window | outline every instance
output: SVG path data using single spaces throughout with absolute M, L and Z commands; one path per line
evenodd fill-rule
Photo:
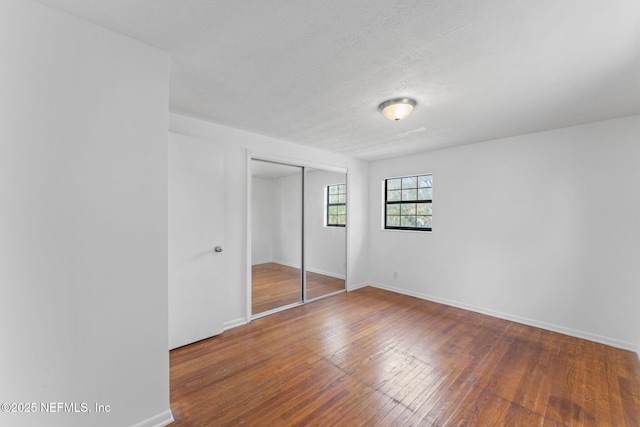
M 432 231 L 432 174 L 420 175 L 385 179 L 385 196 L 384 229 L 410 230 Z
M 336 184 L 326 186 L 326 225 L 334 227 L 344 227 L 346 224 L 346 184 Z

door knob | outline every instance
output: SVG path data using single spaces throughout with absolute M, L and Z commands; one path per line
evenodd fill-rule
M 223 252 L 223 248 L 220 246 L 216 246 L 214 249 L 215 252 L 218 253 Z

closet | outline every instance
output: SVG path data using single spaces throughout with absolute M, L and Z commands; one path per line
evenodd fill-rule
M 250 170 L 249 201 L 250 257 L 248 274 L 250 278 L 250 317 L 255 318 L 345 291 L 346 265 L 347 190 L 347 170 L 337 168 L 299 165 L 252 157 L 249 163 Z

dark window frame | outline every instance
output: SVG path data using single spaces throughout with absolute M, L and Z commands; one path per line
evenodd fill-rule
M 418 215 L 417 213 L 408 215 L 391 215 L 394 216 L 398 216 L 400 220 L 400 224 L 402 224 L 402 216 L 412 216 L 416 217 L 416 224 L 418 216 L 431 216 L 431 224 L 432 224 L 433 210 L 432 212 L 433 192 L 433 178 L 432 174 L 419 174 L 415 175 L 410 175 L 388 178 L 384 179 L 384 209 L 383 224 L 385 230 L 425 231 L 431 232 L 433 227 L 432 226 L 428 227 L 415 227 L 399 225 L 389 225 L 387 221 L 389 217 L 387 213 L 390 205 L 398 205 L 401 212 L 402 210 L 402 205 L 416 204 L 423 203 L 429 204 L 430 208 L 430 215 Z M 391 191 L 395 191 L 399 190 L 402 195 L 402 179 L 409 179 L 414 177 L 416 180 L 416 187 L 409 187 L 404 190 L 416 188 L 416 200 L 412 199 L 402 200 L 402 196 L 401 196 L 401 200 L 388 200 L 389 192 L 389 181 L 399 179 L 401 180 L 401 187 L 398 189 L 391 189 Z M 421 199 L 417 196 L 419 188 L 431 188 L 431 199 Z M 420 177 L 425 177 L 430 176 L 431 186 L 429 187 L 419 187 Z
M 340 184 L 335 184 L 327 185 L 325 194 L 326 198 L 326 212 L 325 225 L 328 227 L 346 227 L 346 196 L 347 192 L 345 183 Z M 345 206 L 345 220 L 344 224 L 338 223 L 332 223 L 330 220 L 330 207 L 334 206 Z M 345 191 L 336 193 L 333 195 L 345 195 L 344 203 L 330 203 L 331 197 L 331 187 L 339 187 L 344 186 Z

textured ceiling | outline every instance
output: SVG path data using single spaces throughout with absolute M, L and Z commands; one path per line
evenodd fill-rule
M 374 159 L 540 131 L 640 113 L 640 50 L 638 30 L 640 3 L 636 0 L 480 0 L 309 0 L 299 1 L 275 0 L 216 1 L 206 0 L 39 0 L 47 4 L 167 51 L 171 58 L 170 109 L 232 127 L 366 159 Z M 385 98 L 411 96 L 419 102 L 411 117 L 396 123 L 386 120 L 376 108 Z

